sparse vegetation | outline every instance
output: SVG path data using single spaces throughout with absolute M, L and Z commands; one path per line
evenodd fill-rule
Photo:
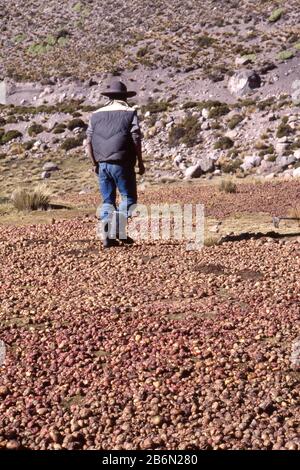
M 52 131 L 55 134 L 60 134 L 65 132 L 67 126 L 63 123 L 60 123 L 55 125 Z
M 9 142 L 18 138 L 22 137 L 22 133 L 20 131 L 16 130 L 11 130 L 5 133 L 3 131 L 2 137 L 0 133 L 1 140 L 0 141 L 1 144 L 5 144 Z
M 229 129 L 233 130 L 238 124 L 242 122 L 244 118 L 243 116 L 239 114 L 235 114 L 235 115 L 231 117 L 232 118 L 228 121 L 228 125 Z
M 183 104 L 183 109 L 187 109 L 200 107 L 201 103 L 202 102 L 196 101 L 187 101 L 187 102 Z
M 278 8 L 273 11 L 269 17 L 268 21 L 272 23 L 277 22 L 282 16 L 284 12 L 284 9 L 282 8 Z
M 260 157 L 264 157 L 266 155 L 273 155 L 275 152 L 274 146 L 273 145 L 269 145 L 267 146 L 266 146 L 260 150 L 259 155 Z
M 31 150 L 34 144 L 34 141 L 32 140 L 28 141 L 27 141 L 23 143 L 24 150 L 28 151 Z
M 78 2 L 73 6 L 73 10 L 78 13 L 82 11 L 83 7 L 83 5 L 80 1 Z
M 222 181 L 219 186 L 219 190 L 222 192 L 229 193 L 236 193 L 237 191 L 237 186 L 235 182 L 229 179 L 225 180 L 222 180 Z
M 205 35 L 199 36 L 196 38 L 196 42 L 199 47 L 204 48 L 211 47 L 216 41 L 217 40 L 211 37 L 206 34 Z
M 141 110 L 144 115 L 148 110 L 151 114 L 153 113 L 157 113 L 164 112 L 168 110 L 170 106 L 170 103 L 166 101 L 159 101 L 157 102 L 153 101 L 149 101 L 146 105 L 142 106 Z
M 78 147 L 82 146 L 83 140 L 84 140 L 84 136 L 80 136 L 76 138 L 71 137 L 66 139 L 65 139 L 61 145 L 61 149 L 67 151 L 71 150 Z
M 79 118 L 75 118 L 68 122 L 67 127 L 69 130 L 73 131 L 75 128 L 86 129 L 87 127 L 86 123 L 81 119 Z
M 213 246 L 218 244 L 219 240 L 219 237 L 215 236 L 207 236 L 206 238 L 205 236 L 204 242 L 204 246 L 209 247 Z
M 279 126 L 276 134 L 277 138 L 280 138 L 291 135 L 294 133 L 294 130 L 283 120 Z
M 187 147 L 192 147 L 200 142 L 200 138 L 201 124 L 196 116 L 187 116 L 180 124 L 172 127 L 169 133 L 169 144 L 171 148 L 182 143 L 183 144 L 187 145 Z
M 209 113 L 209 118 L 218 118 L 223 116 L 229 113 L 230 111 L 230 109 L 228 105 L 224 103 L 220 103 L 219 105 L 211 107 Z
M 31 137 L 35 136 L 41 133 L 45 130 L 44 126 L 40 125 L 42 124 L 38 124 L 34 122 L 33 122 L 28 129 L 28 133 L 30 137 Z
M 245 107 L 249 107 L 254 106 L 256 105 L 256 101 L 254 99 L 250 98 L 246 98 L 244 99 L 240 99 L 238 103 L 240 105 L 238 106 Z
M 237 158 L 238 159 L 231 160 L 226 162 L 221 165 L 221 170 L 226 174 L 234 173 L 239 170 L 241 165 L 243 162 L 242 160 Z
M 214 147 L 217 150 L 224 150 L 232 148 L 234 146 L 234 142 L 229 137 L 223 136 L 222 136 L 215 142 Z
M 294 56 L 295 55 L 293 51 L 285 50 L 287 51 L 284 51 L 280 52 L 278 56 L 279 60 L 283 60 L 281 61 L 292 59 Z
M 141 48 L 137 51 L 136 57 L 137 55 L 137 58 L 142 58 L 146 56 L 149 51 L 148 47 L 146 46 Z
M 258 102 L 257 106 L 259 110 L 264 111 L 266 109 L 270 108 L 275 102 L 275 96 L 268 98 L 259 102 Z

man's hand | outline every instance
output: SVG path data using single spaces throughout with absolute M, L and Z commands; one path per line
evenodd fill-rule
M 139 175 L 142 175 L 140 176 L 144 175 L 145 171 L 145 167 L 143 162 L 139 162 L 138 164 L 139 172 L 138 170 Z
M 99 173 L 99 164 L 95 164 L 97 165 L 94 165 L 94 171 L 97 176 Z

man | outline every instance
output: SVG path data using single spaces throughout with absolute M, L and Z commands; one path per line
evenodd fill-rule
M 92 114 L 87 131 L 87 151 L 93 163 L 95 171 L 99 176 L 99 185 L 103 200 L 100 215 L 103 231 L 103 243 L 105 248 L 119 245 L 119 240 L 130 245 L 133 241 L 126 233 L 126 222 L 131 213 L 130 208 L 137 203 L 137 191 L 135 167 L 137 161 L 140 176 L 144 174 L 145 169 L 142 157 L 141 142 L 141 134 L 136 110 L 130 107 L 127 102 L 128 98 L 137 95 L 132 91 L 127 91 L 127 87 L 121 81 L 113 81 L 102 94 L 109 98 L 109 102 Z M 117 188 L 121 196 L 121 203 L 117 209 L 116 205 L 116 192 Z

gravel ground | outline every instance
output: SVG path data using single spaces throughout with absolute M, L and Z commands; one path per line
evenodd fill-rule
M 199 203 L 204 204 L 206 215 L 222 219 L 240 213 L 252 213 L 263 212 L 272 215 L 282 216 L 287 215 L 288 211 L 299 204 L 300 196 L 300 180 L 285 181 L 248 183 L 237 183 L 237 193 L 226 193 L 218 190 L 218 185 L 204 185 L 192 184 L 188 188 L 186 184 L 166 186 L 158 191 L 156 187 L 153 192 L 148 190 L 141 196 L 141 202 L 146 204 L 167 202 L 172 203 L 195 204 Z
M 154 242 L 104 251 L 95 237 L 94 219 L 86 217 L 42 226 L 2 227 L 0 242 L 1 273 L 0 278 L 0 338 L 6 345 L 7 352 L 0 379 L 0 448 L 67 449 L 300 449 L 299 430 L 299 340 L 300 270 L 299 241 L 251 240 L 205 248 L 197 252 L 186 252 L 184 244 L 172 242 Z
M 139 203 L 144 204 L 160 204 L 167 203 L 196 204 L 200 203 L 204 205 L 206 217 L 207 216 L 223 219 L 229 216 L 242 213 L 246 214 L 265 213 L 276 216 L 282 216 L 287 215 L 290 210 L 299 206 L 300 196 L 300 179 L 295 180 L 266 182 L 237 182 L 237 193 L 226 193 L 218 190 L 219 184 L 217 181 L 212 184 L 208 184 L 207 181 L 201 182 L 199 181 L 187 183 L 166 184 L 157 186 L 149 186 L 144 189 L 139 189 Z M 98 194 L 91 193 L 83 195 L 73 194 L 69 194 L 65 196 L 65 201 L 74 205 L 80 205 L 85 204 L 97 207 L 100 203 L 100 199 Z

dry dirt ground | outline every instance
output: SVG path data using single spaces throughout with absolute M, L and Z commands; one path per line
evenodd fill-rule
M 283 225 L 282 232 L 296 232 L 294 236 L 276 240 L 269 237 L 205 247 L 200 251 L 186 251 L 185 243 L 173 241 L 151 241 L 104 251 L 95 237 L 95 218 L 90 213 L 67 220 L 44 220 L 45 224 L 33 224 L 29 217 L 25 226 L 2 224 L 0 240 L 1 273 L 0 278 L 0 338 L 6 346 L 6 355 L 0 378 L 0 448 L 65 449 L 299 449 L 299 364 L 300 246 L 298 225 Z M 145 190 L 140 202 L 205 202 L 210 223 L 219 220 L 229 229 L 228 220 L 253 222 L 258 212 L 268 231 L 272 214 L 283 215 L 299 200 L 300 183 L 294 181 L 289 183 L 240 184 L 236 194 L 223 195 L 213 186 L 202 186 L 198 183 Z M 91 195 L 87 206 L 98 199 Z M 69 202 L 78 203 L 78 194 Z

